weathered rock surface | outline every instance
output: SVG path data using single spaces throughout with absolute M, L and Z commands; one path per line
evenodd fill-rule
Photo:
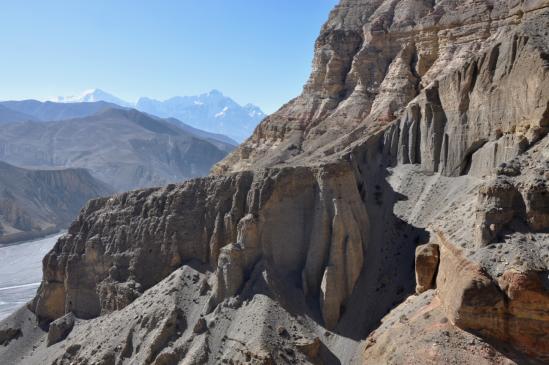
M 482 339 L 453 325 L 448 319 L 439 299 L 433 290 L 429 290 L 418 296 L 411 297 L 388 314 L 378 329 L 370 335 L 363 345 L 364 349 L 362 364 L 463 364 L 504 365 L 529 363 L 529 359 L 521 354 L 500 352 Z
M 479 192 L 477 216 L 477 239 L 479 244 L 484 245 L 491 243 L 497 240 L 502 230 L 513 223 L 514 220 L 518 219 L 525 214 L 524 202 L 520 193 L 516 187 L 506 179 L 498 177 L 484 185 Z
M 549 293 L 542 282 L 546 279 L 547 272 L 529 269 L 525 270 L 507 269 L 497 280 L 486 273 L 484 268 L 473 260 L 467 258 L 441 234 L 438 234 L 441 250 L 439 273 L 437 277 L 438 293 L 450 321 L 464 330 L 480 333 L 487 338 L 513 344 L 517 348 L 530 355 L 541 358 L 547 358 L 549 319 L 546 315 Z
M 34 349 L 21 338 L 0 351 L 0 359 L 11 360 L 25 355 L 31 365 L 43 359 L 56 364 L 96 362 L 109 364 L 250 363 L 404 364 L 409 363 L 541 363 L 549 361 L 549 298 L 547 282 L 549 247 L 547 198 L 549 75 L 549 2 L 541 0 L 514 1 L 342 0 L 324 27 L 316 45 L 313 72 L 302 94 L 265 120 L 250 139 L 214 168 L 212 176 L 162 188 L 137 191 L 91 201 L 44 261 L 44 279 L 30 308 L 44 325 L 70 312 L 82 319 L 63 343 L 44 349 L 39 328 L 28 335 L 38 346 Z M 98 332 L 124 334 L 83 340 Z M 20 323 L 17 314 L 5 323 Z
M 420 163 L 429 169 L 453 176 L 475 169 L 474 174 L 480 174 L 508 159 L 547 132 L 548 114 L 546 18 L 547 0 L 515 1 L 378 1 L 344 1 L 335 9 L 317 41 L 312 74 L 302 94 L 262 122 L 252 137 L 214 168 L 214 172 L 236 171 L 252 167 L 319 159 L 343 149 L 362 136 L 367 136 L 396 119 L 395 126 L 387 129 L 388 146 L 399 146 L 390 154 L 400 163 Z M 498 152 L 488 157 L 487 151 L 471 156 L 488 141 L 498 141 L 485 147 Z
M 239 293 L 245 283 L 245 279 L 259 262 L 274 266 L 302 288 L 305 295 L 318 301 L 327 326 L 335 327 L 346 299 L 350 296 L 362 268 L 364 247 L 367 243 L 368 220 L 352 170 L 344 165 L 316 168 L 288 168 L 268 170 L 254 174 L 246 173 L 191 181 L 182 185 L 127 193 L 111 198 L 91 201 L 67 233 L 44 260 L 46 271 L 45 279 L 33 304 L 33 311 L 44 321 L 52 320 L 69 311 L 82 318 L 90 318 L 124 307 L 183 263 L 193 260 L 216 267 L 217 276 L 210 306 L 211 310 L 220 302 Z M 114 229 L 106 230 L 105 223 L 112 225 Z M 339 186 L 347 186 L 344 192 Z

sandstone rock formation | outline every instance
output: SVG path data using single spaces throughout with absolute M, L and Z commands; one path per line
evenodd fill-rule
M 549 295 L 547 283 L 549 268 L 549 238 L 547 188 L 549 152 L 549 2 L 544 0 L 508 1 L 470 0 L 343 0 L 331 14 L 316 43 L 313 72 L 302 94 L 263 121 L 250 139 L 214 168 L 211 176 L 161 188 L 136 191 L 89 202 L 69 230 L 44 260 L 44 279 L 33 302 L 5 321 L 4 326 L 21 329 L 24 338 L 0 349 L 0 360 L 19 362 L 22 355 L 26 362 L 128 364 L 306 363 L 349 364 L 464 363 L 501 364 L 549 362 Z M 44 330 L 30 326 L 36 319 L 43 327 L 71 311 L 81 320 L 64 341 L 48 348 L 41 343 Z M 97 332 L 118 334 L 91 338 Z

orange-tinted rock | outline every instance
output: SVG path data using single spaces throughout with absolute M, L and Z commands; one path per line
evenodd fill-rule
M 461 252 L 440 233 L 438 235 L 441 253 L 439 271 L 437 278 L 437 290 L 449 319 L 456 325 L 465 330 L 474 332 L 493 340 L 509 343 L 518 350 L 540 359 L 549 360 L 549 293 L 546 282 L 548 271 L 523 273 L 515 271 L 507 271 L 496 281 L 487 274 L 480 265 L 465 257 Z
M 389 313 L 384 319 L 380 327 L 363 342 L 363 351 L 360 358 L 355 363 L 370 365 L 389 364 L 404 364 L 408 365 L 423 364 L 433 365 L 446 364 L 506 365 L 517 364 L 504 354 L 493 348 L 480 338 L 453 325 L 448 319 L 439 299 L 433 291 L 428 291 L 416 296 L 412 296 Z M 519 353 L 519 358 L 524 359 Z
M 505 315 L 505 298 L 503 294 L 487 274 L 482 270 L 481 266 L 465 258 L 461 251 L 449 243 L 439 232 L 438 236 L 440 245 L 440 261 L 439 270 L 436 281 L 438 292 L 446 312 L 450 320 L 459 327 L 468 330 L 477 331 L 489 336 L 500 337 L 505 331 L 504 319 Z
M 549 289 L 547 285 L 548 272 L 528 272 L 524 273 L 513 271 L 506 271 L 498 280 L 498 284 L 507 296 L 506 321 L 508 337 L 508 341 L 518 348 L 531 355 L 549 361 Z

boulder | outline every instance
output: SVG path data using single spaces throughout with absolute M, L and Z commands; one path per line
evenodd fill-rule
M 72 313 L 68 313 L 62 317 L 52 322 L 49 327 L 47 339 L 47 347 L 51 346 L 65 339 L 69 335 L 73 328 L 75 323 L 75 318 Z
M 202 317 L 200 317 L 193 328 L 193 333 L 197 334 L 201 334 L 207 331 L 207 324 L 206 320 Z

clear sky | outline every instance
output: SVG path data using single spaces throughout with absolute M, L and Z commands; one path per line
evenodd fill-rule
M 35 98 L 41 99 L 59 95 L 73 95 L 90 88 L 100 88 L 130 102 L 141 96 L 163 99 L 173 96 L 198 94 L 216 88 L 243 104 L 251 101 L 270 113 L 299 93 L 310 72 L 314 43 L 320 29 L 337 0 L 69 0 L 27 0 L 23 1 L 3 1 L 0 5 L 0 42 L 2 49 L 0 60 L 0 100 Z

